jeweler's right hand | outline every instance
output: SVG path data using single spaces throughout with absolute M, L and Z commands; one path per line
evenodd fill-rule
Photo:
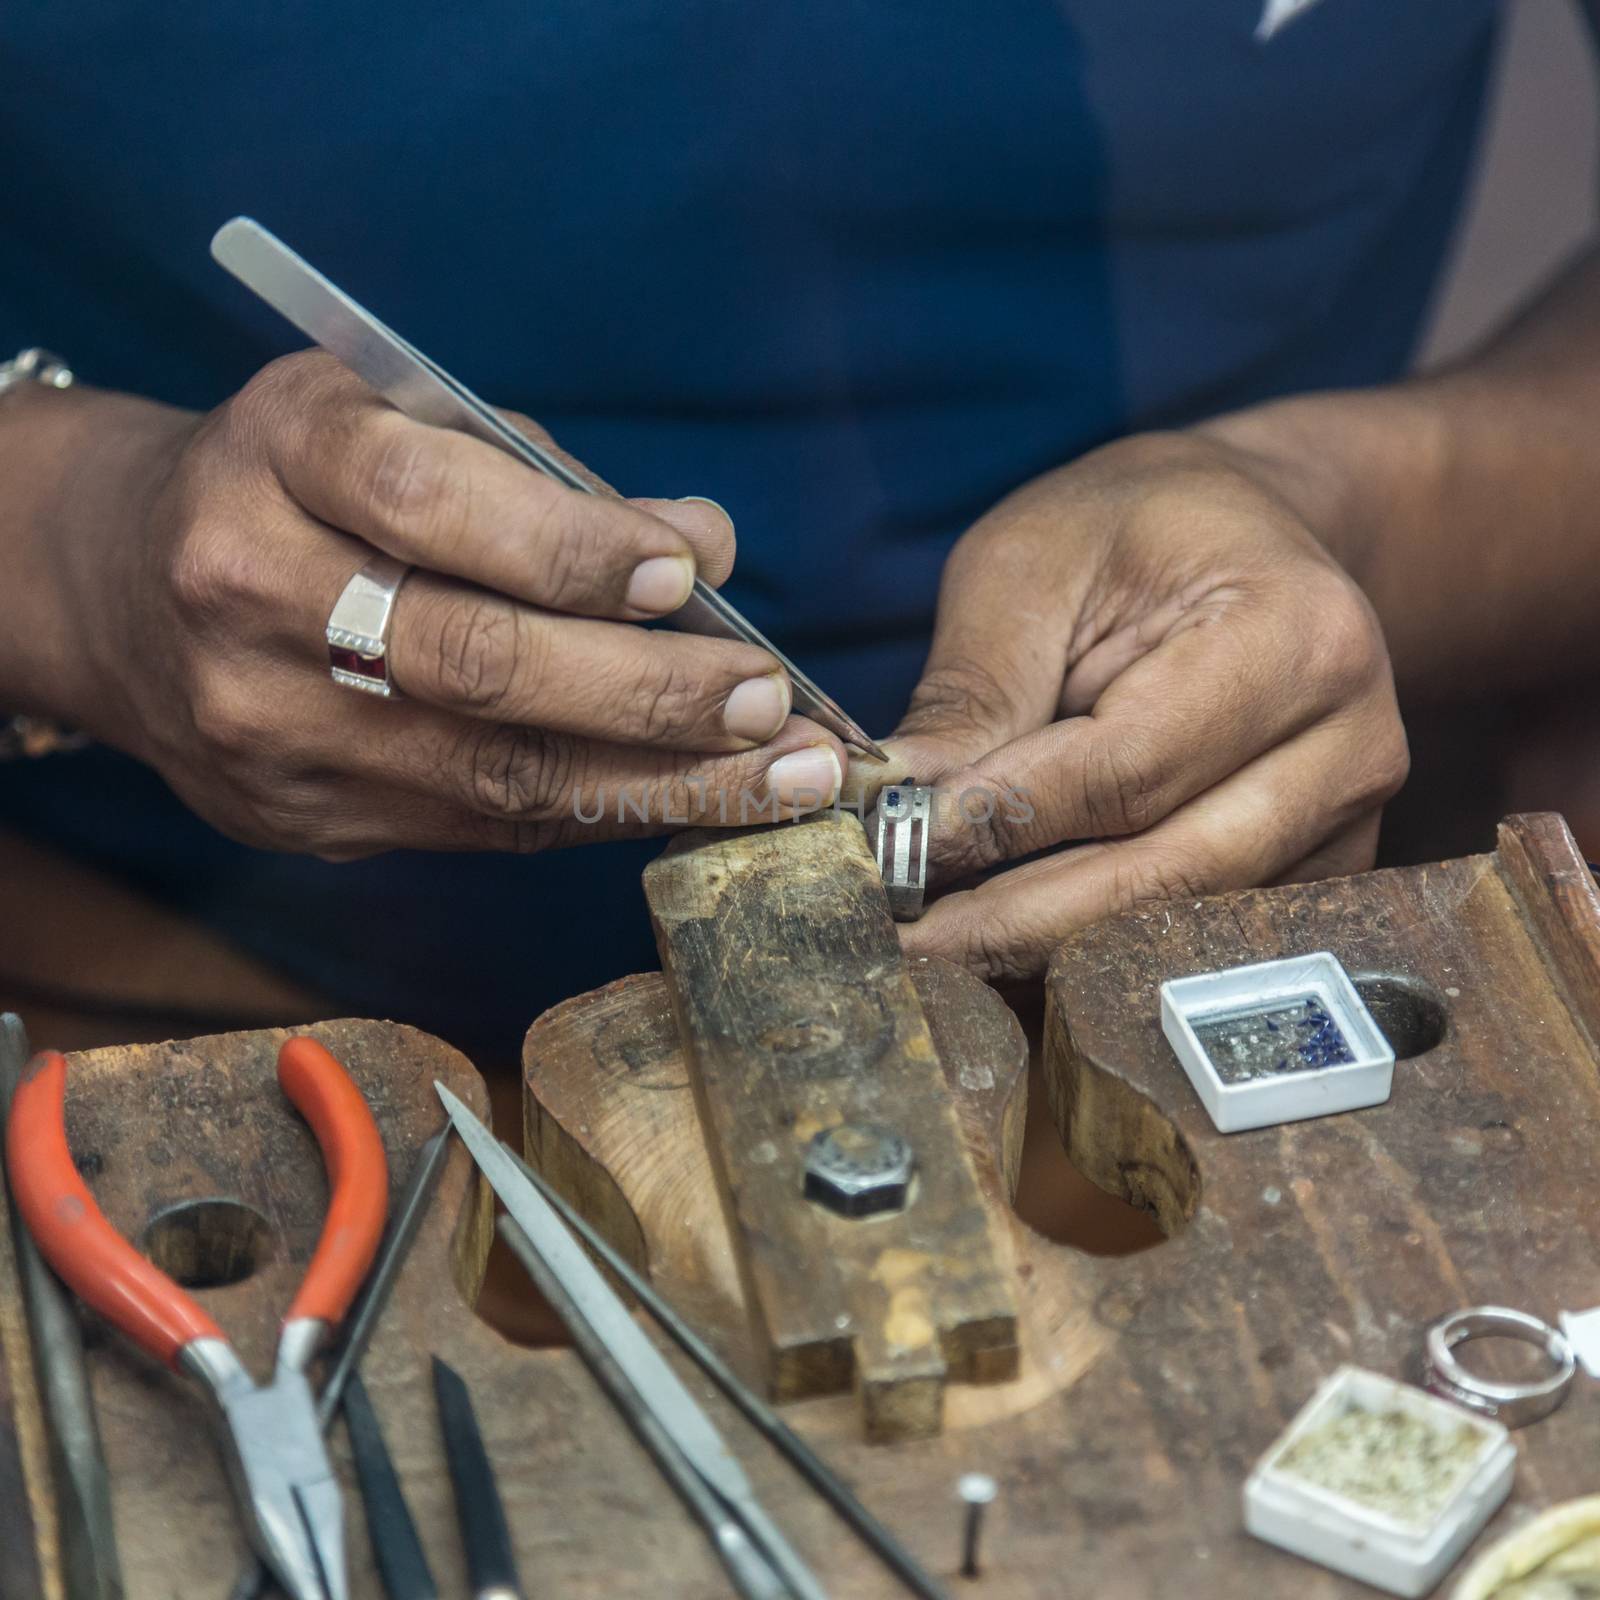
M 775 659 L 756 647 L 638 626 L 677 609 L 697 574 L 718 585 L 732 568 L 735 538 L 726 514 L 706 501 L 624 501 L 565 488 L 483 442 L 405 419 L 329 356 L 312 351 L 273 362 L 232 399 L 203 419 L 102 395 L 76 403 L 132 407 L 148 436 L 138 490 L 106 509 L 109 526 L 73 528 L 61 557 L 97 689 L 75 713 L 88 731 L 152 763 L 190 806 L 228 834 L 256 845 L 348 858 L 395 847 L 529 850 L 681 824 L 756 821 L 832 799 L 843 750 L 820 726 L 790 716 L 790 684 Z M 346 583 L 375 551 L 413 565 L 394 606 L 388 661 L 403 698 L 389 701 L 336 686 L 330 678 L 323 628 Z

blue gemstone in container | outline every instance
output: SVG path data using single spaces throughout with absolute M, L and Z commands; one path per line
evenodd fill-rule
M 1218 1077 L 1227 1084 L 1276 1077 L 1350 1063 L 1356 1059 L 1339 1027 L 1314 992 L 1259 1007 L 1192 1017 L 1191 1026 Z

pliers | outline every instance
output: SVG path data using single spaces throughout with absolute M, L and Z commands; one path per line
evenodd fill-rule
M 63 1126 L 66 1058 L 48 1050 L 32 1058 L 16 1091 L 7 1130 L 6 1161 L 17 1206 L 44 1257 L 75 1293 L 147 1352 L 199 1381 L 217 1406 L 234 1492 L 252 1543 L 292 1600 L 348 1600 L 340 1488 L 328 1457 L 305 1369 L 329 1329 L 341 1320 L 373 1260 L 386 1217 L 389 1175 L 382 1142 L 367 1102 L 339 1062 L 316 1040 L 300 1035 L 285 1042 L 278 1055 L 278 1083 L 315 1132 L 332 1187 L 327 1217 L 309 1267 L 283 1321 L 271 1382 L 258 1386 L 215 1321 L 178 1285 L 126 1241 L 105 1218 L 76 1170 Z

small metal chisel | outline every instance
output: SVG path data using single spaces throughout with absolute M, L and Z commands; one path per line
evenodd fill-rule
M 376 1564 L 388 1600 L 439 1600 L 439 1592 L 375 1412 L 358 1373 L 352 1371 L 343 1391 L 343 1410 Z
M 432 1373 L 442 1438 L 457 1508 L 458 1520 L 473 1600 L 522 1600 L 523 1594 L 515 1562 L 514 1549 L 500 1494 L 466 1385 L 458 1373 L 438 1356 L 433 1356 Z

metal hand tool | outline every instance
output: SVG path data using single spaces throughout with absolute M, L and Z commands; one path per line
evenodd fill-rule
M 75 1168 L 62 1121 L 67 1062 L 58 1052 L 44 1052 L 30 1063 L 16 1092 L 7 1130 L 7 1160 L 17 1206 L 45 1258 L 78 1296 L 152 1355 L 197 1379 L 215 1403 L 224 1431 L 225 1454 L 242 1518 L 256 1548 L 293 1600 L 347 1600 L 340 1487 L 326 1452 L 305 1369 L 329 1327 L 340 1322 L 373 1259 L 387 1210 L 387 1169 L 381 1138 L 360 1090 L 321 1043 L 304 1035 L 286 1041 L 279 1054 L 277 1081 L 316 1134 L 333 1185 L 327 1217 L 308 1271 L 285 1316 L 271 1382 L 257 1385 L 219 1327 L 199 1304 L 120 1236 L 100 1210 Z
M 575 1321 L 567 1323 L 576 1335 L 578 1322 L 585 1324 L 626 1379 L 644 1410 L 649 1411 L 796 1600 L 826 1600 L 819 1583 L 760 1505 L 745 1474 L 704 1411 L 639 1326 L 564 1224 L 486 1127 L 441 1082 L 434 1085 L 458 1133 L 513 1220 L 564 1293 Z
M 792 1592 L 729 1509 L 698 1472 L 623 1369 L 608 1346 L 520 1227 L 507 1215 L 497 1222 L 498 1232 L 528 1272 L 538 1290 L 572 1335 L 574 1348 L 671 1487 L 700 1524 L 741 1600 L 783 1600 Z
M 353 1377 L 433 1195 L 450 1151 L 448 1122 L 425 1142 L 418 1154 L 364 1286 L 341 1326 L 333 1362 L 317 1400 L 318 1422 L 325 1434 L 341 1405 L 348 1382 Z M 265 1590 L 269 1572 L 257 1559 L 241 1570 L 228 1600 L 256 1600 Z
M 494 409 L 399 336 L 253 219 L 238 217 L 223 225 L 212 239 L 211 252 L 219 264 L 406 415 L 419 422 L 463 432 L 500 449 L 570 489 L 586 494 L 611 495 L 511 425 Z M 792 681 L 794 709 L 812 718 L 847 743 L 882 762 L 890 758 L 843 709 L 767 639 L 710 585 L 697 578 L 690 599 L 669 620 L 680 631 L 748 642 L 774 656 Z
M 771 1406 L 754 1393 L 630 1263 L 548 1183 L 502 1141 L 502 1146 L 525 1177 L 583 1243 L 615 1275 L 669 1337 L 703 1371 L 755 1429 L 775 1447 L 912 1592 L 928 1600 L 947 1600 L 945 1591 L 802 1438 L 791 1429 Z
M 517 1570 L 514 1549 L 494 1473 L 482 1439 L 469 1392 L 459 1374 L 439 1357 L 433 1356 L 432 1369 L 437 1407 L 473 1600 L 521 1600 L 523 1591 Z
M 50 1449 L 52 1477 L 55 1485 L 63 1580 L 67 1600 L 121 1600 L 123 1584 L 112 1519 L 109 1483 L 86 1367 L 81 1326 L 66 1293 L 47 1266 L 13 1206 L 11 1232 Z M 19 1017 L 0 1014 L 0 1117 L 8 1118 L 14 1092 L 29 1054 L 27 1034 Z
M 392 1600 L 438 1600 L 439 1593 L 375 1413 L 358 1374 L 352 1373 L 344 1392 L 344 1414 L 373 1551 L 385 1594 Z

